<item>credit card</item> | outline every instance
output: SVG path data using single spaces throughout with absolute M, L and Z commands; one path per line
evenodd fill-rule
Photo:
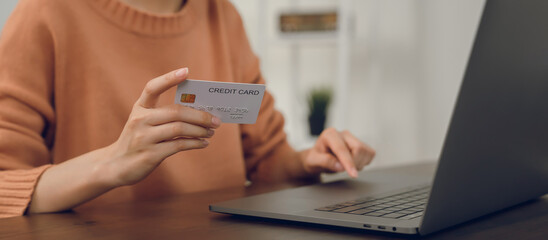
M 251 84 L 207 81 L 201 80 L 192 80 L 188 79 L 178 85 L 175 98 L 175 103 L 179 104 L 199 110 L 208 112 L 217 117 L 224 123 L 252 124 L 256 122 L 265 90 L 265 84 Z

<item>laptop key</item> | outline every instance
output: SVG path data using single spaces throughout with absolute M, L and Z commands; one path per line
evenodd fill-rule
M 366 202 L 366 203 L 359 204 L 359 206 L 366 207 L 374 206 L 375 204 L 370 202 Z
M 349 212 L 346 212 L 350 214 L 362 215 L 368 213 L 376 211 L 372 209 L 360 209 L 358 210 L 353 211 Z
M 384 207 L 377 206 L 373 206 L 368 208 L 376 210 L 384 209 Z
M 355 203 L 347 202 L 345 203 L 338 204 L 341 206 L 345 206 L 346 207 L 355 205 Z
M 410 214 L 402 217 L 400 218 L 397 219 L 408 220 L 412 219 L 422 216 L 422 212 L 418 212 L 416 213 Z
M 367 213 L 362 215 L 368 216 L 379 217 L 386 214 L 387 213 L 372 212 L 371 213 Z
M 409 210 L 417 212 L 419 211 L 423 211 L 425 209 L 423 208 L 414 207 L 412 208 L 408 208 L 404 210 Z
M 392 205 L 386 204 L 382 204 L 378 205 L 375 206 L 385 208 L 392 207 Z
M 330 211 L 333 209 L 326 207 L 321 207 L 323 208 L 318 208 L 314 210 L 321 211 Z
M 358 201 L 364 203 L 364 202 L 368 202 L 376 199 L 372 197 L 366 197 L 364 198 L 360 198 L 355 201 Z
M 383 210 L 379 210 L 375 212 L 380 213 L 385 213 L 386 214 L 394 212 L 392 211 Z
M 381 217 L 390 218 L 397 218 L 402 217 L 408 214 L 398 213 L 391 213 L 389 214 L 384 215 Z
M 392 207 L 390 208 L 382 209 L 385 210 L 395 212 L 401 210 L 401 209 L 396 207 Z
M 410 214 L 418 212 L 419 211 L 411 210 L 400 210 L 402 211 L 398 211 L 398 213 Z
M 335 212 L 344 213 L 356 210 L 363 208 L 364 207 L 362 207 L 358 205 L 354 206 L 351 206 L 347 207 L 334 210 L 332 211 Z
M 337 209 L 342 208 L 347 206 L 345 206 L 340 204 L 336 204 L 336 205 L 327 206 L 330 207 L 333 209 Z
M 327 207 L 318 208 L 314 210 L 321 211 L 331 211 L 337 209 L 336 207 L 329 206 L 325 206 Z

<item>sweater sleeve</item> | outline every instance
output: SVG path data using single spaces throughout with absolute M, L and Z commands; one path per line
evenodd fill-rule
M 257 120 L 255 124 L 244 124 L 240 126 L 244 157 L 246 162 L 247 178 L 251 180 L 268 178 L 268 176 L 259 176 L 265 171 L 260 171 L 262 163 L 266 162 L 279 161 L 281 157 L 290 152 L 294 152 L 294 149 L 288 144 L 284 130 L 284 119 L 282 114 L 275 109 L 275 102 L 273 97 L 267 90 L 264 95 Z M 241 18 L 234 6 L 227 1 L 222 1 L 223 9 L 227 26 L 230 30 L 230 44 L 232 60 L 235 70 L 236 78 L 245 83 L 266 84 L 260 73 L 260 67 L 259 60 L 252 50 L 247 38 Z
M 52 90 L 53 68 L 54 61 L 53 52 L 53 39 L 43 15 L 42 1 L 30 0 L 21 0 L 5 25 L 0 38 L 0 217 L 23 215 L 28 206 L 36 184 L 40 176 L 49 166 L 51 160 L 49 148 L 53 134 L 54 118 Z

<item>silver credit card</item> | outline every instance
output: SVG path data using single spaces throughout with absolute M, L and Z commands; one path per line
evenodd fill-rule
M 178 85 L 175 98 L 175 103 L 179 104 L 199 110 L 208 112 L 217 117 L 224 123 L 252 124 L 256 122 L 265 90 L 265 84 L 251 84 L 207 81 L 201 80 L 192 80 L 188 79 Z

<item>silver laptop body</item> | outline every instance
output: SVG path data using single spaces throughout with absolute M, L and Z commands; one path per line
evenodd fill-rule
M 362 178 L 355 180 L 345 180 L 263 194 L 210 205 L 210 210 L 215 212 L 262 217 L 408 234 L 427 234 L 512 206 L 548 193 L 548 0 L 487 0 L 444 144 L 436 171 L 426 171 L 421 168 L 411 171 L 380 175 L 376 171 L 364 173 Z M 414 202 L 398 208 L 392 203 L 404 203 L 404 198 L 412 198 Z M 394 212 L 383 211 L 386 209 L 399 210 Z

